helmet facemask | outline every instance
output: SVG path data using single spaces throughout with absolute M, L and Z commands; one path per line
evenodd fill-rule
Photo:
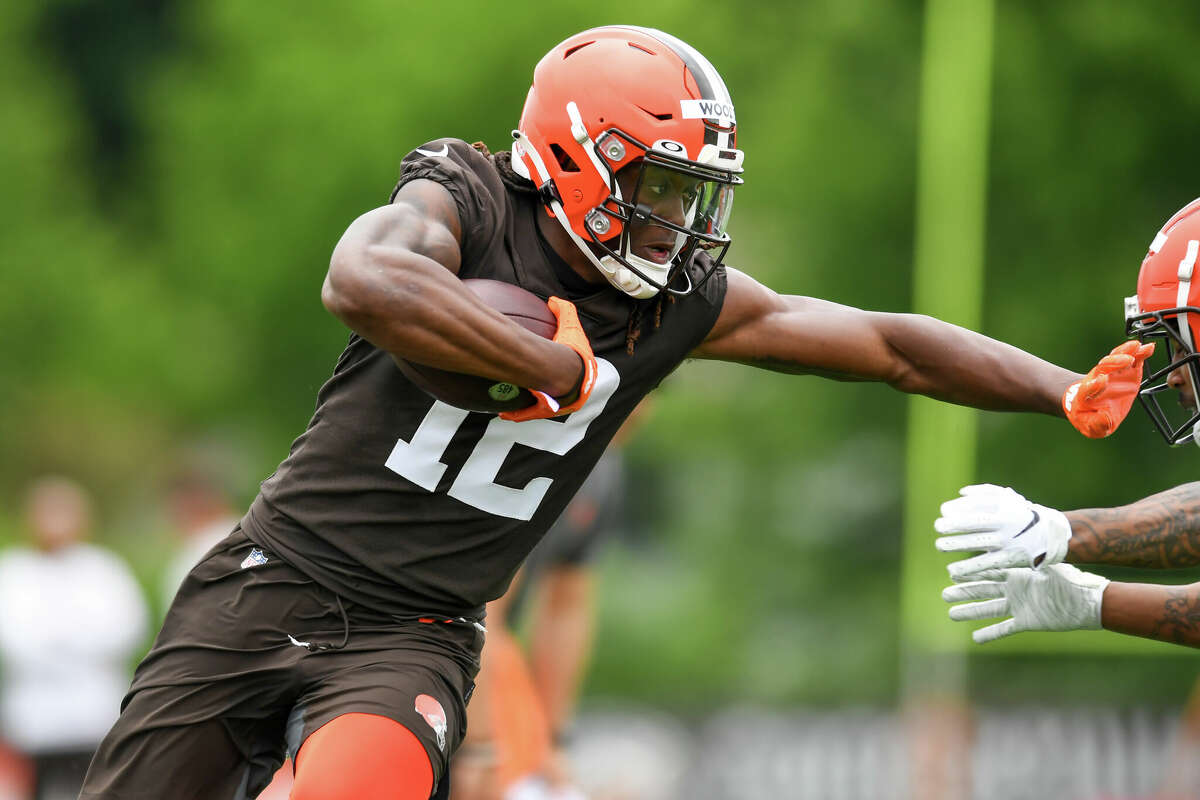
M 1169 445 L 1175 446 L 1191 442 L 1200 445 L 1200 409 L 1196 407 L 1197 389 L 1200 385 L 1200 354 L 1196 351 L 1187 316 L 1191 314 L 1200 315 L 1200 307 L 1176 307 L 1148 313 L 1137 313 L 1137 298 L 1127 298 L 1126 333 L 1142 341 L 1156 343 L 1155 353 L 1147 363 L 1139 390 L 1139 400 L 1159 432 Z M 1170 385 L 1170 377 L 1178 370 L 1182 370 L 1192 404 L 1190 408 L 1184 404 L 1189 395 L 1181 389 Z M 1178 392 L 1178 397 L 1163 403 L 1163 396 Z
M 589 242 L 600 255 L 598 267 L 611 279 L 625 269 L 641 280 L 646 297 L 662 291 L 684 296 L 700 288 L 721 264 L 732 240 L 725 229 L 731 212 L 734 188 L 742 179 L 729 170 L 703 164 L 718 154 L 708 145 L 695 162 L 676 154 L 684 152 L 683 146 L 667 139 L 648 146 L 616 128 L 604 131 L 598 139 L 600 153 L 620 162 L 632 148 L 643 154 L 617 173 L 604 157 L 600 159 L 610 191 L 608 198 L 584 217 Z M 637 255 L 635 240 L 649 228 L 660 229 L 671 247 L 656 259 Z M 695 282 L 685 267 L 698 249 L 711 252 L 711 262 Z M 674 219 L 663 214 L 677 212 Z M 619 233 L 612 235 L 615 226 Z

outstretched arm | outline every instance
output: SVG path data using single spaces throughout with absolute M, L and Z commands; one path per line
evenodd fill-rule
M 1200 565 L 1200 482 L 1185 484 L 1121 507 L 1088 509 L 1066 512 L 1072 532 L 1066 561 L 1083 564 L 1104 564 L 1146 568 L 1169 569 Z
M 1061 400 L 1066 389 L 1081 376 L 986 336 L 926 316 L 870 312 L 812 298 L 778 295 L 737 270 L 729 270 L 729 284 L 725 303 L 714 329 L 692 356 L 744 363 L 783 372 L 819 375 L 839 380 L 884 382 L 901 391 L 926 395 L 944 401 L 991 410 L 1034 411 L 1064 417 Z
M 335 248 L 321 295 L 326 308 L 362 337 L 396 357 L 444 369 L 505 381 L 561 398 L 578 386 L 583 365 L 573 349 L 533 334 L 482 303 L 456 277 L 460 267 L 462 231 L 457 209 L 447 189 L 430 180 L 415 180 L 402 186 L 392 204 L 366 213 L 351 224 Z
M 1200 647 L 1200 583 L 1183 586 L 1173 586 L 1111 582 L 1105 590 L 1101 612 L 1102 626 L 1108 630 L 1193 647 Z
M 981 577 L 995 579 L 1001 569 L 1067 562 L 1161 569 L 1200 566 L 1200 483 L 1189 483 L 1124 506 L 1063 512 L 1033 503 L 1011 489 L 986 484 L 964 487 L 958 497 L 944 503 L 933 528 L 941 535 L 934 544 L 943 552 L 984 551 L 980 554 L 951 563 L 947 568 L 953 580 L 960 581 Z
M 1064 631 L 1102 628 L 1110 631 L 1200 648 L 1200 583 L 1183 586 L 1167 586 L 1114 582 L 1065 564 L 1056 564 L 1037 570 L 1018 568 L 1000 570 L 996 579 L 954 584 L 941 593 L 947 602 L 962 603 L 950 609 L 951 620 L 966 621 L 1003 617 L 1009 618 L 974 631 L 972 637 L 981 644 L 1024 631 Z

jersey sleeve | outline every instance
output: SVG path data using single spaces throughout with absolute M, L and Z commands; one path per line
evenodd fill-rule
M 470 266 L 482 263 L 488 250 L 502 242 L 506 215 L 507 194 L 491 159 L 462 140 L 443 138 L 422 145 L 409 152 L 402 160 L 399 179 L 389 198 L 393 201 L 402 187 L 412 180 L 425 179 L 435 181 L 447 189 L 456 204 L 462 231 L 461 251 L 463 268 L 459 277 L 469 277 Z
M 722 309 L 727 290 L 727 274 L 725 266 L 721 263 L 695 292 L 700 298 L 700 302 L 696 303 L 697 309 L 696 313 L 702 318 L 694 329 L 699 334 L 688 348 L 688 352 L 699 346 L 707 337 L 716 323 Z M 706 252 L 700 251 L 694 257 L 687 267 L 694 281 L 704 280 L 703 276 L 711 267 L 711 259 Z

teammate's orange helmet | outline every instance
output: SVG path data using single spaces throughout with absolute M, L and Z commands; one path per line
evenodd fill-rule
M 651 297 L 662 289 L 681 295 L 694 290 L 719 264 L 731 241 L 725 230 L 731 207 L 733 186 L 741 183 L 743 153 L 736 148 L 736 120 L 732 102 L 721 76 L 699 52 L 677 38 L 656 30 L 630 26 L 611 26 L 584 31 L 557 45 L 538 63 L 515 137 L 512 163 L 515 171 L 537 184 L 549 213 L 557 218 L 574 242 L 614 286 L 637 298 Z M 687 183 L 681 224 L 655 214 L 640 189 L 665 173 Z M 655 225 L 674 233 L 674 246 L 663 264 L 630 252 L 629 223 Z M 698 246 L 717 253 L 711 270 L 695 283 L 678 266 L 689 261 Z M 641 165 L 632 196 L 623 196 L 615 174 L 632 163 Z
M 1156 357 L 1167 360 L 1155 369 L 1147 369 L 1138 396 L 1158 429 L 1170 445 L 1175 445 L 1193 441 L 1200 445 L 1200 414 L 1195 407 L 1185 408 L 1182 415 L 1169 413 L 1160 401 L 1160 395 L 1169 390 L 1168 380 L 1173 372 L 1181 369 L 1189 382 L 1191 399 L 1195 401 L 1200 383 L 1200 353 L 1196 350 L 1200 337 L 1200 272 L 1197 268 L 1200 255 L 1200 199 L 1196 199 L 1175 213 L 1156 235 L 1141 266 L 1135 296 L 1125 298 L 1127 333 L 1144 341 L 1161 339 L 1164 346 L 1156 348 Z

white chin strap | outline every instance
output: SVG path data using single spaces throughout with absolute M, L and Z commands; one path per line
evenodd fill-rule
M 659 289 L 634 273 L 610 255 L 599 259 L 591 258 L 612 285 L 635 299 L 648 299 L 658 294 Z M 656 264 L 634 256 L 627 256 L 628 260 L 633 261 L 642 271 L 647 273 L 662 272 L 661 276 L 654 276 L 665 283 L 667 271 Z M 648 269 L 646 265 L 653 265 L 654 269 Z M 584 252 L 591 257 L 590 249 Z
M 655 296 L 660 291 L 658 287 L 638 276 L 612 256 L 606 255 L 595 262 L 611 283 L 620 290 L 638 299 L 645 299 Z M 666 263 L 662 264 L 627 253 L 622 254 L 625 259 L 631 263 L 640 271 L 662 285 L 666 284 L 674 257 L 682 247 L 682 242 L 677 241 Z M 685 240 L 684 236 L 677 234 L 677 240 Z M 590 249 L 585 252 L 590 254 Z
M 588 243 L 574 231 L 559 201 L 551 200 L 549 204 L 555 218 L 577 247 L 615 288 L 636 299 L 648 299 L 658 294 L 659 288 L 639 276 L 611 256 L 597 257 Z M 540 186 L 550 180 L 550 176 L 540 156 L 521 130 L 514 130 L 513 168 L 516 173 Z M 686 237 L 678 233 L 676 242 L 666 263 L 661 264 L 627 253 L 620 255 L 661 285 L 665 285 L 674 259 L 685 243 Z M 601 176 L 606 176 L 608 171 L 600 167 L 594 143 L 587 133 L 575 103 L 567 103 L 567 112 L 572 122 L 572 133 L 596 165 Z M 524 158 L 529 159 L 537 173 L 536 179 L 530 173 Z M 621 200 L 620 187 L 609 186 L 609 191 Z

